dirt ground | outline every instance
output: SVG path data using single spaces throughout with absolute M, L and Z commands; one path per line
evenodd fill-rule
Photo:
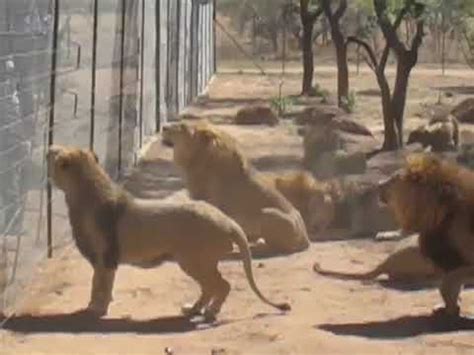
M 199 354 L 328 354 L 339 353 L 366 354 L 370 353 L 399 354 L 472 354 L 474 350 L 474 321 L 467 318 L 454 322 L 444 322 L 430 316 L 431 308 L 441 301 L 435 288 L 421 288 L 408 290 L 381 282 L 366 285 L 355 281 L 331 280 L 314 274 L 310 268 L 316 260 L 326 267 L 342 270 L 365 270 L 374 266 L 394 249 L 395 242 L 376 242 L 369 238 L 349 241 L 314 243 L 308 251 L 290 256 L 258 260 L 254 262 L 256 278 L 263 292 L 272 298 L 291 302 L 293 309 L 289 314 L 280 314 L 259 301 L 246 283 L 241 263 L 233 261 L 222 262 L 221 269 L 232 285 L 232 290 L 216 325 L 210 327 L 196 324 L 179 317 L 180 305 L 197 298 L 198 288 L 173 262 L 155 270 L 141 270 L 128 267 L 120 267 L 109 316 L 100 322 L 86 322 L 70 314 L 88 303 L 91 269 L 72 247 L 62 251 L 52 260 L 41 265 L 38 276 L 29 289 L 14 315 L 0 332 L 0 354 Z M 256 101 L 266 101 L 276 97 L 279 77 L 275 73 L 269 77 L 253 74 L 239 74 L 231 67 L 218 76 L 211 85 L 208 98 L 194 106 L 191 111 L 224 123 L 242 105 Z M 237 127 L 227 124 L 221 126 L 236 136 L 259 170 L 266 171 L 298 168 L 302 153 L 301 142 L 292 123 L 285 122 L 277 127 Z M 453 104 L 464 97 L 474 76 L 474 71 L 452 69 L 443 77 L 437 69 L 422 68 L 414 72 L 407 108 L 407 129 L 421 123 L 423 107 L 438 102 L 439 87 L 451 87 L 452 98 L 443 97 L 443 103 Z M 126 187 L 139 196 L 177 199 L 185 198 L 181 183 L 170 160 L 170 152 L 157 141 L 150 148 L 138 169 L 127 179 Z M 353 75 L 351 82 L 358 95 L 355 117 L 381 136 L 380 97 L 364 94 L 376 88 L 372 74 L 365 70 L 358 76 Z M 332 68 L 317 67 L 317 81 L 323 87 L 334 92 L 335 72 Z M 298 94 L 300 84 L 299 74 L 290 67 L 283 88 L 285 95 Z M 467 291 L 462 294 L 462 306 L 467 316 L 474 311 L 474 293 Z

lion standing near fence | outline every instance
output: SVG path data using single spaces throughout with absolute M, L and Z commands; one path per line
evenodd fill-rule
M 429 258 L 435 265 L 443 271 L 443 275 L 440 291 L 445 305 L 436 309 L 437 313 L 458 316 L 460 311 L 458 300 L 461 289 L 465 282 L 474 279 L 474 225 L 473 221 L 474 213 L 474 173 L 453 163 L 441 160 L 433 155 L 414 155 L 408 159 L 406 168 L 393 176 L 380 186 L 381 199 L 388 204 L 400 225 L 405 231 L 419 233 L 419 244 L 422 254 Z
M 225 213 L 235 219 L 243 228 L 252 243 L 262 239 L 266 243 L 257 245 L 253 250 L 256 255 L 281 254 L 288 254 L 304 250 L 309 247 L 309 240 L 304 222 L 300 214 L 282 194 L 260 174 L 253 169 L 241 152 L 237 142 L 230 136 L 207 123 L 190 124 L 186 123 L 178 123 L 163 128 L 163 142 L 174 148 L 174 161 L 180 169 L 191 198 L 206 201 L 218 207 Z
M 112 292 L 116 270 L 119 264 L 129 264 L 144 268 L 153 268 L 170 259 L 176 261 L 184 272 L 194 279 L 201 287 L 201 296 L 194 305 L 182 307 L 184 313 L 191 316 L 203 313 L 207 320 L 212 320 L 218 314 L 230 290 L 230 285 L 221 275 L 217 267 L 219 260 L 232 250 L 232 243 L 237 243 L 242 258 L 247 279 L 252 289 L 263 302 L 281 310 L 290 310 L 288 303 L 273 303 L 260 293 L 253 278 L 249 245 L 242 229 L 232 220 L 216 208 L 204 202 L 192 201 L 177 203 L 138 199 L 132 197 L 115 184 L 98 164 L 96 156 L 91 151 L 58 146 L 50 147 L 48 155 L 49 177 L 65 194 L 74 239 L 80 252 L 94 268 L 91 297 L 87 312 L 97 316 L 105 316 L 112 298 Z

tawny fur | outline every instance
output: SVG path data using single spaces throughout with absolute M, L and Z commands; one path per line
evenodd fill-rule
M 474 199 L 474 172 L 450 162 L 441 159 L 433 155 L 413 155 L 408 158 L 406 166 L 404 170 L 395 174 L 380 186 L 381 199 L 388 204 L 400 225 L 407 232 L 420 233 L 419 244 L 421 253 L 427 257 L 439 268 L 443 270 L 443 278 L 440 290 L 445 305 L 439 310 L 450 315 L 459 315 L 458 298 L 462 285 L 474 276 L 474 250 L 472 246 L 474 241 L 473 217 Z
M 173 145 L 174 155 L 174 161 L 180 170 L 191 198 L 206 201 L 218 207 L 225 213 L 235 219 L 244 230 L 252 243 L 262 239 L 266 242 L 252 249 L 255 254 L 288 254 L 304 250 L 310 246 L 304 222 L 299 212 L 291 204 L 275 187 L 268 183 L 265 177 L 252 168 L 247 160 L 243 155 L 237 142 L 231 136 L 209 124 L 205 123 L 195 124 L 180 123 L 164 127 L 163 140 Z
M 168 260 L 175 260 L 182 269 L 200 285 L 202 293 L 198 301 L 192 306 L 183 309 L 187 315 L 203 314 L 211 319 L 218 313 L 230 290 L 229 283 L 222 277 L 217 268 L 219 260 L 231 251 L 234 243 L 238 245 L 247 279 L 252 289 L 263 302 L 282 310 L 289 310 L 289 305 L 285 303 L 273 303 L 260 293 L 253 279 L 250 250 L 245 234 L 238 224 L 219 210 L 207 203 L 198 201 L 178 202 L 162 202 L 158 200 L 144 200 L 132 197 L 113 182 L 99 165 L 92 152 L 79 149 L 53 145 L 48 152 L 49 175 L 54 184 L 64 192 L 75 242 L 82 255 L 90 262 L 94 270 L 91 298 L 87 311 L 97 316 L 105 315 L 111 301 L 115 272 L 119 264 L 128 264 L 143 268 L 155 267 Z
M 348 280 L 374 280 L 382 275 L 386 275 L 390 281 L 408 282 L 412 283 L 426 281 L 431 279 L 440 274 L 431 261 L 422 255 L 417 244 L 417 236 L 410 238 L 409 242 L 402 241 L 400 246 L 381 263 L 373 269 L 366 272 L 355 273 L 347 272 L 339 272 L 322 268 L 318 263 L 314 263 L 313 270 L 317 273 L 326 276 Z
M 321 182 L 313 178 L 309 173 L 303 172 L 293 172 L 284 174 L 267 174 L 269 181 L 275 185 L 276 189 L 282 193 L 301 214 L 306 225 L 307 230 L 312 232 L 319 233 L 326 231 L 333 221 L 335 214 L 335 202 L 331 194 L 331 187 L 326 183 Z

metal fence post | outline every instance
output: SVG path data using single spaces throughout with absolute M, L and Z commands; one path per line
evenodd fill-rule
M 95 119 L 96 97 L 96 78 L 97 56 L 97 41 L 98 19 L 98 4 L 99 0 L 93 0 L 93 36 L 92 53 L 91 76 L 92 74 L 91 84 L 90 123 L 90 136 L 89 147 L 92 151 L 94 149 L 95 127 Z
M 145 45 L 144 41 L 145 37 L 145 15 L 146 13 L 145 0 L 142 0 L 141 17 L 141 32 L 140 49 L 139 47 L 140 53 L 140 87 L 139 110 L 139 147 L 141 148 L 143 144 L 143 117 L 144 95 L 144 59 Z
M 51 74 L 50 77 L 50 99 L 48 133 L 48 146 L 51 146 L 54 142 L 55 107 L 55 102 L 57 59 L 58 37 L 59 20 L 60 0 L 55 0 L 54 5 L 53 33 L 52 40 Z M 53 245 L 52 236 L 53 229 L 52 220 L 52 187 L 50 182 L 48 180 L 47 185 L 47 254 L 48 258 L 52 258 L 52 243 Z
M 160 56 L 161 48 L 161 29 L 160 25 L 161 7 L 161 0 L 156 0 L 155 17 L 155 29 L 156 33 L 155 38 L 155 75 L 155 94 L 156 96 L 155 101 L 156 123 L 156 131 L 159 132 L 161 131 L 161 72 L 161 54 Z
M 124 86 L 124 77 L 125 45 L 125 33 L 126 11 L 126 0 L 122 0 L 121 19 L 121 38 L 120 61 L 120 66 L 119 103 L 119 118 L 118 141 L 118 176 L 121 177 L 122 167 L 122 146 L 123 106 L 124 92 L 123 94 Z

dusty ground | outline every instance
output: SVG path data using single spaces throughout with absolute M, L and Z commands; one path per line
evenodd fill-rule
M 392 242 L 376 242 L 367 239 L 338 242 L 315 243 L 308 251 L 288 257 L 259 260 L 254 263 L 257 281 L 263 291 L 274 299 L 291 301 L 294 310 L 282 316 L 256 299 L 246 283 L 241 265 L 236 262 L 222 262 L 222 270 L 232 284 L 232 291 L 224 307 L 218 324 L 213 327 L 200 327 L 177 317 L 181 303 L 193 301 L 198 291 L 194 284 L 172 263 L 155 270 L 147 271 L 124 267 L 120 269 L 109 316 L 99 323 L 83 322 L 68 314 L 86 305 L 88 299 L 91 269 L 73 248 L 65 250 L 53 260 L 44 264 L 17 311 L 0 333 L 0 354 L 41 353 L 74 354 L 165 354 L 167 349 L 176 354 L 245 354 L 272 353 L 276 354 L 389 353 L 471 354 L 474 349 L 474 322 L 466 319 L 452 325 L 430 318 L 430 309 L 440 301 L 436 289 L 405 290 L 381 283 L 366 285 L 350 281 L 336 281 L 314 275 L 310 266 L 316 260 L 326 267 L 355 270 L 364 270 L 375 265 L 395 247 Z M 277 128 L 239 128 L 228 125 L 222 127 L 236 135 L 260 170 L 297 168 L 302 153 L 301 142 L 291 123 L 286 122 Z M 193 110 L 215 119 L 226 120 L 239 106 L 255 99 L 268 100 L 277 95 L 277 77 L 269 78 L 257 75 L 223 74 L 212 83 L 206 103 L 195 106 Z M 181 183 L 170 161 L 170 154 L 158 142 L 153 145 L 136 173 L 129 177 L 126 186 L 136 194 L 148 197 L 184 198 Z M 461 86 L 470 84 L 474 76 L 470 71 L 452 70 L 443 78 L 436 69 L 423 69 L 414 74 L 408 102 L 408 127 L 417 125 L 422 119 L 415 115 L 422 110 L 422 104 L 434 104 L 438 99 L 438 91 L 430 88 L 441 86 Z M 356 117 L 380 133 L 380 105 L 378 97 L 359 95 Z M 351 80 L 356 91 L 376 88 L 371 72 L 364 72 Z M 328 68 L 318 68 L 318 83 L 333 91 L 334 71 Z M 284 95 L 296 94 L 299 89 L 299 78 L 296 72 L 285 78 Z M 463 295 L 463 310 L 474 313 L 474 293 L 466 291 Z M 453 102 L 460 100 L 463 96 L 455 94 Z

